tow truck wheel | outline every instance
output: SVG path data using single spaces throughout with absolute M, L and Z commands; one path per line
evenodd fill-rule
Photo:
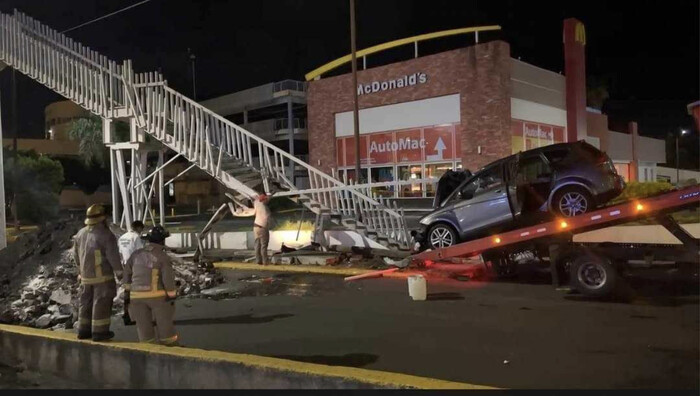
M 591 254 L 584 254 L 574 259 L 571 265 L 570 272 L 570 280 L 572 287 L 585 295 L 600 297 L 611 294 L 615 289 L 618 275 L 616 269 L 609 259 L 599 256 Z
M 432 226 L 428 231 L 426 241 L 429 248 L 433 249 L 437 249 L 447 247 L 454 245 L 458 243 L 457 234 L 453 227 L 446 224 L 440 223 Z

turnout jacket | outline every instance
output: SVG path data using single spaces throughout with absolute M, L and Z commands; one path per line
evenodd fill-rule
M 124 267 L 124 286 L 125 290 L 130 291 L 130 299 L 136 299 L 162 297 L 174 298 L 176 295 L 176 289 L 173 269 L 171 260 L 166 254 L 162 245 L 148 243 L 144 248 L 136 250 L 127 261 Z
M 80 270 L 81 282 L 84 285 L 91 285 L 105 283 L 110 281 L 114 281 L 114 275 L 122 273 L 122 266 L 119 255 L 117 241 L 115 236 L 103 222 L 95 225 L 90 225 L 83 228 L 74 236 L 74 249 L 75 259 Z

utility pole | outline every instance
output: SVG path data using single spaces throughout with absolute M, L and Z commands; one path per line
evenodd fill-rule
M 18 107 L 16 70 L 13 66 L 11 77 L 11 93 L 12 115 L 11 113 L 12 120 L 13 140 L 12 161 L 13 165 L 12 190 L 12 204 L 11 211 L 13 215 L 14 227 L 17 234 L 19 234 L 20 228 L 20 224 L 18 219 L 17 200 L 17 185 L 16 181 L 17 177 L 18 149 L 17 141 L 18 133 Z
M 354 129 L 355 151 L 355 157 L 356 161 L 355 166 L 355 181 L 361 183 L 363 182 L 361 174 L 360 142 L 359 121 L 359 113 L 358 92 L 356 52 L 356 33 L 355 10 L 355 0 L 349 0 L 350 4 L 351 51 L 352 77 L 353 84 L 352 87 L 354 99 L 354 108 L 353 113 Z
M 1 250 L 7 247 L 6 225 L 5 210 L 6 209 L 5 202 L 5 198 L 3 158 L 3 148 L 4 147 L 0 146 L 0 250 Z M 2 116 L 1 112 L 2 108 L 1 101 L 0 104 L 0 142 L 2 142 Z M 2 67 L 0 65 L 0 70 Z
M 675 155 L 677 175 L 676 184 L 680 184 L 680 178 L 679 159 L 680 155 L 679 148 L 679 138 L 686 134 L 688 131 L 684 129 L 681 129 L 680 134 L 681 135 L 675 134 Z
M 190 48 L 188 48 L 188 50 L 189 58 L 191 62 L 192 74 L 193 94 L 193 100 L 197 101 L 196 85 L 196 81 L 195 64 L 196 58 L 194 54 L 192 53 Z

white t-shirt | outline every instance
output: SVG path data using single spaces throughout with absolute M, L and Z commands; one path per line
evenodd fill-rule
M 254 205 L 255 213 L 255 217 L 254 224 L 255 224 L 264 228 L 268 228 L 268 224 L 270 216 L 270 211 L 266 204 L 258 200 L 255 200 Z
M 128 260 L 131 255 L 137 250 L 144 247 L 146 245 L 140 237 L 140 234 L 134 231 L 129 231 L 121 236 L 118 241 L 120 253 L 124 264 Z

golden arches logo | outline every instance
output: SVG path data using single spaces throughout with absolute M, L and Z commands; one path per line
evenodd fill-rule
M 586 45 L 586 33 L 584 25 L 582 23 L 578 22 L 576 25 L 575 30 L 575 41 L 581 43 L 582 45 Z

